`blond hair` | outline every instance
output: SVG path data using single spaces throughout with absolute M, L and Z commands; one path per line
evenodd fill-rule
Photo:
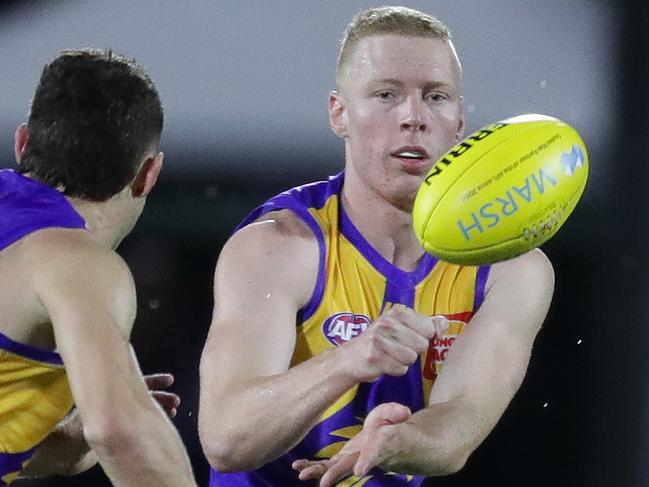
M 336 84 L 340 89 L 344 68 L 356 45 L 364 38 L 376 35 L 387 34 L 394 34 L 406 36 L 438 38 L 444 40 L 450 41 L 451 33 L 447 26 L 434 16 L 412 9 L 400 6 L 385 6 L 363 10 L 358 13 L 346 27 L 341 43 L 336 66 Z

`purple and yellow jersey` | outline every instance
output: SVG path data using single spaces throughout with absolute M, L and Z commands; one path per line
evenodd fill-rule
M 294 188 L 271 199 L 251 213 L 238 228 L 245 226 L 266 213 L 283 209 L 291 209 L 307 224 L 316 236 L 320 247 L 320 257 L 317 281 L 313 295 L 297 316 L 297 340 L 291 366 L 296 365 L 326 350 L 340 345 L 360 334 L 386 309 L 398 302 L 426 315 L 446 315 L 451 322 L 447 335 L 431 342 L 430 347 L 402 377 L 383 376 L 371 383 L 362 383 L 347 391 L 323 413 L 317 424 L 295 448 L 278 459 L 254 471 L 227 474 L 211 471 L 210 486 L 306 486 L 317 484 L 299 481 L 291 466 L 293 460 L 330 458 L 340 450 L 346 442 L 361 430 L 364 419 L 373 408 L 382 403 L 397 402 L 407 406 L 414 412 L 426 407 L 431 388 L 441 368 L 448 349 L 482 302 L 489 267 L 464 267 L 439 261 L 431 255 L 425 254 L 414 271 L 405 272 L 384 259 L 363 237 L 346 214 L 341 204 L 342 173 L 325 181 Z M 355 477 L 339 482 L 338 486 L 419 486 L 424 477 L 396 474 L 374 469 L 362 478 Z
M 40 349 L 17 342 L 0 333 L 0 485 L 7 485 L 15 479 L 31 457 L 36 448 L 71 409 L 73 402 L 62 360 L 57 353 Z M 85 229 L 85 222 L 61 193 L 45 185 L 8 170 L 1 170 L 0 175 L 0 252 L 12 244 L 31 233 L 42 229 L 54 227 Z

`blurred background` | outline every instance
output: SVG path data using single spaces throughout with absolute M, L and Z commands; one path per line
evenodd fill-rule
M 649 242 L 648 201 L 649 131 L 649 2 L 645 0 L 438 0 L 401 3 L 439 16 L 452 30 L 464 70 L 467 133 L 496 120 L 523 113 L 547 113 L 569 122 L 583 135 L 591 155 L 591 178 L 581 205 L 559 234 L 544 247 L 556 269 L 556 294 L 550 313 L 536 343 L 525 382 L 498 426 L 458 475 L 428 481 L 427 486 L 649 486 L 649 263 L 645 242 Z M 333 87 L 336 55 L 343 28 L 360 9 L 378 5 L 367 1 L 155 0 L 136 2 L 125 0 L 3 0 L 0 5 L 0 167 L 13 167 L 13 131 L 26 117 L 30 99 L 43 65 L 63 49 L 87 46 L 111 48 L 144 64 L 159 88 L 166 114 L 163 142 L 166 168 L 137 228 L 119 250 L 133 270 L 139 293 L 139 309 L 133 339 L 144 372 L 171 371 L 177 376 L 174 388 L 184 400 L 175 422 L 189 450 L 200 485 L 207 485 L 208 466 L 200 450 L 196 431 L 199 357 L 210 322 L 212 273 L 220 248 L 239 220 L 261 201 L 288 187 L 326 177 L 342 168 L 343 144 L 329 131 L 326 110 L 327 92 Z M 17 483 L 24 487 L 110 485 L 98 466 L 82 476 Z

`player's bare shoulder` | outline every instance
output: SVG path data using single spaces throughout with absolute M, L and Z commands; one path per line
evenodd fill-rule
M 295 212 L 287 209 L 283 209 L 265 214 L 242 230 L 250 228 L 263 227 L 265 231 L 278 237 L 285 238 L 293 238 L 299 240 L 312 241 L 313 245 L 318 243 L 313 232 L 303 220 L 297 216 Z
M 113 251 L 96 243 L 86 231 L 77 229 L 49 228 L 29 234 L 0 252 L 0 311 L 3 316 L 3 330 L 20 341 L 37 346 L 52 347 L 54 342 L 50 324 L 52 320 L 51 311 L 45 304 L 55 302 L 63 307 L 75 296 L 83 297 L 85 293 L 105 293 L 121 304 L 117 308 L 124 317 L 134 318 L 135 308 L 135 288 L 132 276 L 125 262 Z
M 68 288 L 71 294 L 76 292 L 80 295 L 100 292 L 114 297 L 114 301 L 120 305 L 114 308 L 125 315 L 125 319 L 120 321 L 126 322 L 135 317 L 136 304 L 135 287 L 131 272 L 124 260 L 113 250 L 96 242 L 88 232 L 80 230 L 50 228 L 32 234 L 25 239 L 25 253 L 33 266 L 32 273 L 31 286 L 42 302 L 45 296 L 58 295 L 53 288 Z
M 122 258 L 110 248 L 95 241 L 89 232 L 77 229 L 47 228 L 27 236 L 24 240 L 25 252 L 42 271 L 59 268 L 58 270 L 63 271 L 70 267 L 81 268 L 84 264 L 93 263 L 87 270 L 81 269 L 82 272 L 95 272 L 104 274 L 107 279 L 131 277 L 130 271 Z
M 519 282 L 523 282 L 532 287 L 548 287 L 552 288 L 554 285 L 554 272 L 553 267 L 549 259 L 542 250 L 536 248 L 517 257 L 498 263 L 492 265 L 489 279 L 490 283 L 502 279 L 512 279 Z
M 255 221 L 237 231 L 225 245 L 219 258 L 216 271 L 217 277 L 224 274 L 228 276 L 245 272 L 252 278 L 260 281 L 269 280 L 282 282 L 288 292 L 297 296 L 298 301 L 307 301 L 316 282 L 320 253 L 318 241 L 312 230 L 292 210 L 278 210 L 264 215 Z
M 226 246 L 240 248 L 250 251 L 259 252 L 278 258 L 285 256 L 296 259 L 302 264 L 308 265 L 309 261 L 313 261 L 313 265 L 317 265 L 318 249 L 317 239 L 312 230 L 292 210 L 278 210 L 264 215 L 235 233 Z
M 486 299 L 489 299 L 500 308 L 502 312 L 518 314 L 521 310 L 525 310 L 525 314 L 540 319 L 520 320 L 515 320 L 520 323 L 528 322 L 534 331 L 540 327 L 550 305 L 554 291 L 554 271 L 551 263 L 547 256 L 539 249 L 534 249 L 526 253 L 512 259 L 492 265 L 486 288 Z M 511 309 L 513 305 L 516 309 Z

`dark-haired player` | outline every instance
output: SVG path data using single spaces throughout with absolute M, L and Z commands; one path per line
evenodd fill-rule
M 109 51 L 76 50 L 64 52 L 44 68 L 32 102 L 28 122 L 16 129 L 15 154 L 20 169 L 0 171 L 0 485 L 6 485 L 18 477 L 80 472 L 98 461 L 115 486 L 195 486 L 186 451 L 176 430 L 148 391 L 128 340 L 136 312 L 136 298 L 131 272 L 114 250 L 134 226 L 158 177 L 164 159 L 158 148 L 164 115 L 156 88 L 141 66 Z M 169 382 L 168 376 L 149 378 L 154 389 Z

